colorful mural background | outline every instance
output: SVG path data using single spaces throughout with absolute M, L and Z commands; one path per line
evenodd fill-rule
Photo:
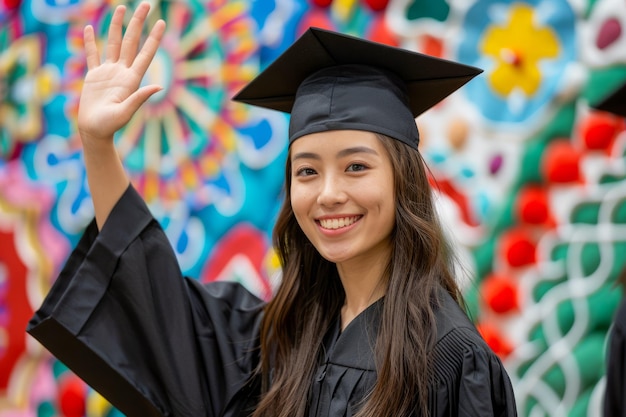
M 623 292 L 613 284 L 626 262 L 626 122 L 622 118 L 596 111 L 590 106 L 626 79 L 626 3 L 622 0 L 257 0 L 153 1 L 152 21 L 162 17 L 169 23 L 164 42 L 146 78 L 161 83 L 165 89 L 150 100 L 115 139 L 135 186 L 144 196 L 172 242 L 184 273 L 201 280 L 236 279 L 262 297 L 270 297 L 278 267 L 270 246 L 271 229 L 280 202 L 287 127 L 286 116 L 230 103 L 229 98 L 310 26 L 325 27 L 481 67 L 486 71 L 462 90 L 417 120 L 422 134 L 421 148 L 433 172 L 442 215 L 466 268 L 462 278 L 471 313 L 482 333 L 507 366 L 515 386 L 520 416 L 598 416 L 603 395 L 606 335 Z M 84 68 L 81 35 L 83 26 L 90 22 L 103 37 L 115 0 L 0 0 L 0 417 L 111 416 L 121 415 L 25 334 L 24 329 L 93 213 L 74 122 Z

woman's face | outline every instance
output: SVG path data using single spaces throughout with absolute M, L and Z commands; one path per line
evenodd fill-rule
M 340 263 L 351 261 L 372 262 L 386 262 L 390 254 L 390 238 L 395 222 L 395 204 L 393 170 L 388 153 L 374 133 L 362 131 L 343 130 L 310 134 L 297 139 L 291 146 L 291 203 L 294 214 L 303 232 L 323 257 L 331 262 Z

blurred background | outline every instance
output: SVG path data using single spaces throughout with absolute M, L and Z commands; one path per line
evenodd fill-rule
M 481 67 L 484 73 L 417 120 L 422 136 L 421 149 L 432 171 L 437 198 L 450 238 L 457 242 L 465 272 L 459 273 L 474 322 L 510 371 L 521 416 L 599 416 L 604 387 L 606 337 L 623 290 L 614 284 L 626 260 L 626 120 L 592 107 L 626 80 L 626 0 L 215 0 L 154 1 L 150 20 L 166 19 L 168 30 L 146 80 L 164 86 L 115 138 L 133 182 L 167 232 L 185 274 L 203 281 L 227 279 L 240 281 L 260 297 L 268 298 L 277 281 L 278 264 L 271 248 L 271 230 L 280 203 L 287 138 L 287 115 L 232 104 L 228 99 L 310 26 L 327 28 Z M 78 99 L 85 68 L 81 29 L 89 22 L 103 39 L 114 6 L 123 2 L 111 0 L 0 0 L 0 417 L 101 417 L 122 415 L 25 334 L 25 328 L 93 214 L 75 123 Z

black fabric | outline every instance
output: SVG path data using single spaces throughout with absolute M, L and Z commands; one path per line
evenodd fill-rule
M 300 37 L 264 70 L 245 86 L 234 96 L 232 100 L 266 108 L 291 113 L 297 90 L 304 79 L 324 68 L 346 64 L 365 65 L 386 70 L 395 74 L 406 83 L 409 91 L 411 113 L 416 117 L 439 102 L 483 71 L 479 68 L 421 53 L 319 28 L 310 27 Z
M 607 354 L 606 385 L 603 412 L 604 417 L 626 417 L 626 300 L 623 300 L 617 310 L 609 336 L 608 350 Z
M 336 320 L 334 325 L 325 336 L 323 354 L 310 390 L 309 411 L 309 417 L 323 416 L 334 417 L 350 416 L 360 408 L 360 403 L 366 396 L 373 386 L 376 380 L 375 356 L 372 347 L 375 343 L 382 304 L 380 300 L 373 304 L 351 321 L 343 332 L 340 332 L 340 318 Z
M 363 130 L 383 134 L 401 141 L 415 149 L 418 149 L 419 137 L 416 123 L 409 109 L 406 84 L 394 74 L 374 67 L 359 65 L 341 65 L 322 69 L 304 80 L 297 91 L 289 127 L 289 143 L 307 134 L 336 130 Z
M 90 225 L 47 297 L 28 325 L 28 332 L 125 414 L 131 417 L 156 416 L 194 417 L 209 416 L 244 416 L 254 409 L 260 390 L 259 377 L 251 377 L 259 359 L 258 336 L 264 303 L 238 284 L 226 282 L 206 284 L 182 277 L 174 254 L 163 232 L 135 191 L 129 186 L 99 234 L 94 224 Z M 449 296 L 444 296 L 442 306 L 436 313 L 438 329 L 436 378 L 430 394 L 431 416 L 515 416 L 515 402 L 509 379 L 500 361 L 486 345 L 462 311 Z M 382 299 L 358 315 L 341 334 L 337 323 L 325 337 L 325 353 L 310 391 L 308 417 L 352 416 L 376 380 L 373 347 L 380 318 Z
M 446 291 L 440 290 L 441 304 L 436 312 L 437 338 L 435 349 L 435 378 L 429 394 L 429 408 L 431 417 L 517 416 L 514 394 L 508 375 L 501 362 L 480 336 L 473 325 Z M 362 401 L 371 390 L 376 380 L 375 355 L 373 349 L 378 329 L 384 297 L 354 319 L 343 332 L 339 334 L 339 319 L 325 339 L 325 354 L 312 385 L 309 417 L 339 417 L 350 416 L 360 408 Z
M 334 129 L 349 129 L 366 130 L 385 134 L 417 148 L 418 138 L 414 118 L 431 108 L 482 72 L 482 69 L 400 48 L 323 29 L 311 27 L 307 30 L 285 51 L 263 71 L 236 94 L 232 100 L 266 108 L 291 113 L 290 134 L 290 143 L 305 134 Z M 317 73 L 332 71 L 332 67 L 342 67 L 339 78 L 326 72 L 320 77 L 311 77 Z M 308 86 L 304 95 L 300 87 L 306 79 Z M 370 68 L 367 72 L 362 71 L 364 67 Z
M 430 393 L 429 406 L 432 416 L 460 417 L 481 416 L 509 417 L 517 415 L 514 393 L 509 377 L 500 360 L 484 341 L 466 315 L 452 298 L 445 291 L 440 291 L 441 307 L 436 311 L 437 333 L 437 340 L 435 348 L 435 385 Z
M 133 188 L 129 186 L 98 235 L 95 223 L 91 224 L 43 303 L 26 330 L 127 416 L 219 416 L 228 401 L 245 383 L 256 363 L 258 326 L 263 303 L 238 285 L 220 282 L 205 286 L 195 280 L 182 278 L 175 256 L 165 235 Z

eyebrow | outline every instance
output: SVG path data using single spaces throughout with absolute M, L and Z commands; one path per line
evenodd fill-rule
M 338 158 L 340 158 L 359 153 L 366 153 L 375 155 L 379 154 L 374 149 L 364 146 L 353 147 L 344 149 L 338 152 L 336 156 Z M 321 159 L 319 155 L 315 153 L 311 152 L 302 152 L 293 155 L 292 160 L 303 159 L 312 159 L 317 160 Z

